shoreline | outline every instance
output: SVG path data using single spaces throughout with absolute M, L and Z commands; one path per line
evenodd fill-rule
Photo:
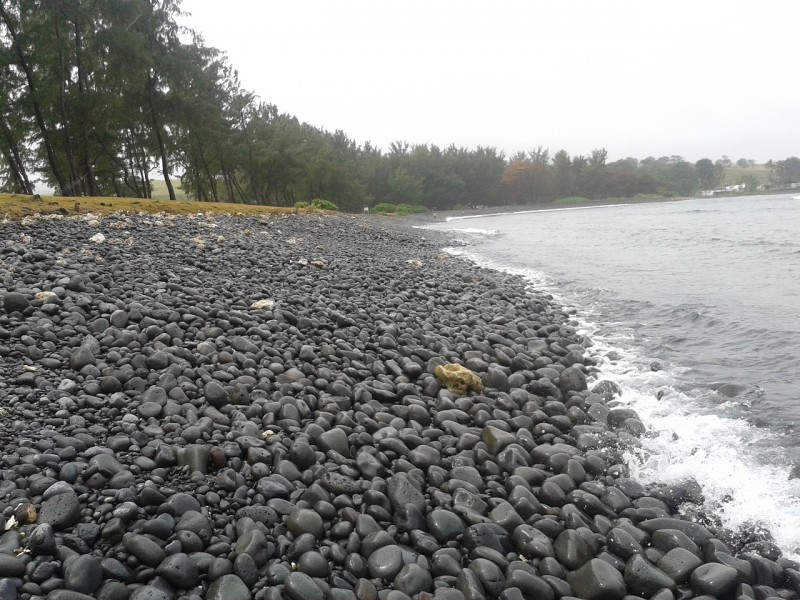
M 528 213 L 570 210 L 589 209 L 646 204 L 678 202 L 697 199 L 693 197 L 684 197 L 674 198 L 670 198 L 637 200 L 633 199 L 608 199 L 581 203 L 537 205 L 517 205 L 441 211 L 436 211 L 437 218 L 433 220 L 433 211 L 399 217 L 381 217 L 383 218 L 392 219 L 415 226 L 420 226 L 460 219 L 465 219 L 505 215 L 519 213 Z
M 2 274 L 0 281 L 0 404 L 8 414 L 0 421 L 0 505 L 5 519 L 23 523 L 0 536 L 0 575 L 19 593 L 56 599 L 92 597 L 323 599 L 462 600 L 570 596 L 620 599 L 627 594 L 663 599 L 713 594 L 723 598 L 761 585 L 797 594 L 800 572 L 767 539 L 714 529 L 713 515 L 691 513 L 703 523 L 677 518 L 679 508 L 698 493 L 692 482 L 646 489 L 626 477 L 621 452 L 646 431 L 631 409 L 613 408 L 614 386 L 598 380 L 585 346 L 562 309 L 515 277 L 441 255 L 446 232 L 409 230 L 409 220 L 320 215 L 254 217 L 119 215 L 0 224 Z M 461 363 L 479 378 L 465 377 L 466 393 L 448 390 L 435 367 Z

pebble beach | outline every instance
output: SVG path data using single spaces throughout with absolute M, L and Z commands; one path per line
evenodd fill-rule
M 55 216 L 0 222 L 0 599 L 245 600 L 558 600 L 799 598 L 800 570 L 760 527 L 732 532 L 695 507 L 702 492 L 693 481 L 646 487 L 628 477 L 624 456 L 648 430 L 593 364 L 591 340 L 580 335 L 569 313 L 519 278 L 479 267 L 441 252 L 454 243 L 443 233 L 413 229 L 397 220 L 316 213 L 260 216 L 123 214 Z

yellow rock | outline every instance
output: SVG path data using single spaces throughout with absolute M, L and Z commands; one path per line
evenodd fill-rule
M 450 392 L 463 396 L 472 391 L 479 393 L 483 391 L 483 386 L 480 378 L 472 371 L 458 364 L 436 365 L 434 372 L 436 377 L 441 384 L 445 385 Z
M 29 524 L 37 522 L 38 514 L 34 505 L 30 504 L 23 504 L 16 508 L 15 515 L 16 521 L 21 524 Z

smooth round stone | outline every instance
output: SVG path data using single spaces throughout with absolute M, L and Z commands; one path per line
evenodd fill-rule
M 238 554 L 234 561 L 233 568 L 234 574 L 238 576 L 250 589 L 258 580 L 260 576 L 258 567 L 253 557 L 248 554 Z
M 440 464 L 441 459 L 441 455 L 439 451 L 432 447 L 428 446 L 419 446 L 410 452 L 407 459 L 414 465 L 422 469 L 426 469 L 431 466 Z
M 674 580 L 650 563 L 640 555 L 636 554 L 627 563 L 624 575 L 624 579 L 629 592 L 633 594 L 648 598 L 661 589 L 674 589 L 676 585 Z
M 484 480 L 478 469 L 472 466 L 457 466 L 450 470 L 450 478 L 453 480 L 462 481 L 471 484 L 479 491 L 483 491 L 484 487 Z
M 7 313 L 16 312 L 22 312 L 30 306 L 30 301 L 24 294 L 16 292 L 8 292 L 3 295 L 2 302 L 3 307 Z
M 126 533 L 123 537 L 123 544 L 126 550 L 132 554 L 143 564 L 152 567 L 156 567 L 165 559 L 165 552 L 159 545 L 146 536 L 132 533 Z
M 133 591 L 128 600 L 173 600 L 173 595 L 155 586 L 146 585 Z
M 236 554 L 242 554 L 246 553 L 251 556 L 259 567 L 263 566 L 267 562 L 269 549 L 268 542 L 263 532 L 258 529 L 250 529 L 242 534 L 237 540 L 235 546 L 235 550 Z
M 176 493 L 169 497 L 165 505 L 168 512 L 176 517 L 180 517 L 186 512 L 191 510 L 200 512 L 201 508 L 200 504 L 197 499 L 190 495 L 185 493 Z
M 163 410 L 162 406 L 155 402 L 144 402 L 139 406 L 137 410 L 139 414 L 142 418 L 156 418 L 160 416 Z
M 297 570 L 313 577 L 326 578 L 330 573 L 330 566 L 325 558 L 319 552 L 313 551 L 309 551 L 302 554 L 297 562 Z
M 571 529 L 567 529 L 558 536 L 553 545 L 556 557 L 562 564 L 570 570 L 574 570 L 579 568 L 584 564 L 593 558 L 594 554 L 592 550 L 580 534 L 576 531 Z
M 56 551 L 56 542 L 54 532 L 52 526 L 48 523 L 43 523 L 35 527 L 29 538 L 27 546 L 33 556 L 46 555 L 53 555 Z
M 319 588 L 311 577 L 305 573 L 295 572 L 291 572 L 284 582 L 284 593 L 292 600 L 325 600 L 325 593 Z M 228 598 L 224 598 L 224 600 L 229 600 Z M 219 600 L 223 600 L 221 596 Z
M 313 448 L 304 440 L 300 439 L 295 441 L 292 445 L 289 452 L 289 458 L 299 469 L 304 470 L 309 468 L 317 462 L 316 454 Z
M 95 600 L 93 595 L 84 594 L 71 590 L 62 589 L 54 589 L 47 594 L 46 599 L 49 600 Z
M 324 534 L 324 524 L 321 516 L 312 510 L 306 509 L 299 509 L 289 516 L 286 521 L 287 528 L 294 536 L 298 536 L 304 533 L 309 533 L 313 535 L 318 539 L 322 538 Z
M 658 568 L 678 583 L 684 583 L 688 580 L 691 573 L 702 564 L 701 559 L 691 552 L 683 548 L 677 547 L 664 554 L 657 564 Z
M 25 564 L 18 558 L 9 554 L 2 553 L 0 556 L 0 577 L 21 577 L 25 572 Z
M 715 596 L 719 598 L 727 597 L 732 594 L 736 586 L 737 580 L 737 572 L 734 568 L 720 564 L 712 563 L 706 563 L 696 568 L 692 573 L 690 580 L 692 590 L 698 594 L 707 594 Z
M 606 539 L 609 552 L 610 552 L 626 560 L 630 559 L 634 555 L 645 553 L 642 547 L 627 531 L 621 528 L 613 528 L 608 534 Z
M 210 580 L 216 580 L 226 575 L 232 574 L 234 570 L 233 563 L 225 558 L 218 557 L 213 560 L 208 567 L 208 576 Z
M 373 582 L 364 578 L 360 578 L 356 583 L 354 587 L 354 592 L 357 600 L 378 600 L 378 590 Z
M 231 574 L 227 574 L 215 580 L 209 588 L 205 596 L 206 600 L 252 600 L 252 595 L 250 590 L 238 576 Z
M 479 547 L 485 546 L 497 551 L 502 554 L 506 554 L 513 551 L 514 545 L 510 535 L 503 527 L 493 523 L 480 523 L 468 527 L 462 538 L 462 544 L 467 551 L 471 551 Z
M 403 566 L 403 556 L 400 547 L 396 545 L 381 546 L 368 557 L 367 564 L 371 577 L 385 580 L 386 581 L 393 581 Z
M 578 569 L 568 574 L 567 580 L 576 596 L 588 600 L 621 600 L 627 593 L 627 588 L 622 574 L 615 567 L 601 559 L 596 558 L 591 560 Z
M 536 575 L 535 569 L 530 571 L 519 568 L 517 569 L 509 570 L 505 583 L 506 590 L 513 588 L 520 589 L 524 598 L 553 598 L 553 590 L 546 580 Z
M 344 456 L 349 456 L 349 445 L 346 434 L 343 429 L 336 427 L 321 434 L 317 441 L 320 448 L 324 453 L 332 450 Z
M 421 592 L 428 592 L 432 589 L 433 581 L 431 574 L 428 570 L 415 563 L 411 563 L 404 566 L 395 578 L 393 584 L 394 589 L 403 593 L 410 597 L 414 596 Z
M 83 555 L 68 561 L 64 569 L 64 575 L 65 585 L 68 589 L 87 594 L 91 594 L 99 588 L 103 579 L 103 574 L 100 561 L 96 557 L 89 555 Z
M 434 596 L 435 600 L 466 600 L 464 593 L 458 589 L 446 587 L 440 587 L 435 590 Z M 515 599 L 508 599 L 511 600 L 517 600 Z
M 156 573 L 165 579 L 171 584 L 179 589 L 189 589 L 195 586 L 198 581 L 198 571 L 197 564 L 185 553 L 178 553 L 166 557 L 157 567 Z
M 206 402 L 212 406 L 219 408 L 226 406 L 229 402 L 229 395 L 225 389 L 216 381 L 209 381 L 204 387 L 203 392 Z
M 490 596 L 495 597 L 503 590 L 504 586 L 505 578 L 501 569 L 498 565 L 484 558 L 478 558 L 469 563 L 469 568 L 479 579 L 483 588 Z
M 409 503 L 413 505 L 421 511 L 425 511 L 425 499 L 421 491 L 419 490 L 406 473 L 397 473 L 388 480 L 387 491 L 387 495 L 393 508 L 397 509 Z
M 437 509 L 428 514 L 427 518 L 428 530 L 440 543 L 445 543 L 454 540 L 460 535 L 464 533 L 466 527 L 462 519 L 456 513 L 441 509 Z

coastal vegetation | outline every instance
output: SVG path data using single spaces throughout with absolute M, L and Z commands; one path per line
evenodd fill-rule
M 386 150 L 367 142 L 359 143 L 340 130 L 330 131 L 305 123 L 241 87 L 236 70 L 220 50 L 207 46 L 200 35 L 179 26 L 180 0 L 108 0 L 97 3 L 9 0 L 0 7 L 0 190 L 29 195 L 45 187 L 60 196 L 166 198 L 290 207 L 322 197 L 343 211 L 358 212 L 384 204 L 395 205 L 401 215 L 407 206 L 429 209 L 519 204 L 545 205 L 561 198 L 631 198 L 638 195 L 683 196 L 737 184 L 750 191 L 800 182 L 800 159 L 793 157 L 759 166 L 746 158 L 688 161 L 679 156 L 609 161 L 605 147 L 581 156 L 539 147 L 509 156 L 491 145 L 472 148 L 393 142 Z

